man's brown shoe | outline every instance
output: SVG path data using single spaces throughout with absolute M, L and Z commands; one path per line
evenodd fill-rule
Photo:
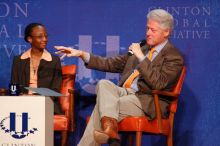
M 120 139 L 118 133 L 118 124 L 116 119 L 108 117 L 103 117 L 101 120 L 101 124 L 103 131 L 99 130 L 95 130 L 94 133 L 94 138 L 97 143 L 101 144 L 108 143 L 109 141 L 109 139 L 115 139 L 119 140 Z

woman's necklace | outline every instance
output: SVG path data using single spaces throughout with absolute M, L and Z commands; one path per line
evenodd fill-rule
M 36 75 L 40 61 L 41 60 L 37 59 L 31 58 L 31 62 L 30 60 L 31 64 L 31 65 L 33 72 L 33 74 Z
M 31 64 L 34 77 L 37 73 L 38 69 L 38 68 L 41 58 L 43 52 L 39 52 L 39 50 L 33 49 L 32 47 L 30 60 Z

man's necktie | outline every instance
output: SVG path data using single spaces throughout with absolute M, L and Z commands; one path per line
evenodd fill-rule
M 151 49 L 148 55 L 148 59 L 151 60 L 153 56 L 154 51 L 155 53 L 155 48 L 151 48 Z
M 127 88 L 131 88 L 130 87 L 135 78 L 139 75 L 139 71 L 138 70 L 134 70 L 134 71 L 128 78 L 123 85 L 123 87 Z M 149 53 L 147 57 L 148 57 L 149 60 L 151 60 L 154 52 L 155 52 L 155 48 L 152 48 Z

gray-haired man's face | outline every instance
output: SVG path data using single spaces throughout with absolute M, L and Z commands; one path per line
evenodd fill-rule
M 162 29 L 159 23 L 158 22 L 151 19 L 150 18 L 147 22 L 146 38 L 147 44 L 153 47 L 162 43 L 168 38 L 169 34 L 169 30 Z

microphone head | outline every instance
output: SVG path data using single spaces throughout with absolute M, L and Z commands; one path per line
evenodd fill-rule
M 146 40 L 144 39 L 145 40 L 141 40 L 140 44 L 139 42 L 141 48 L 143 46 L 146 44 Z

